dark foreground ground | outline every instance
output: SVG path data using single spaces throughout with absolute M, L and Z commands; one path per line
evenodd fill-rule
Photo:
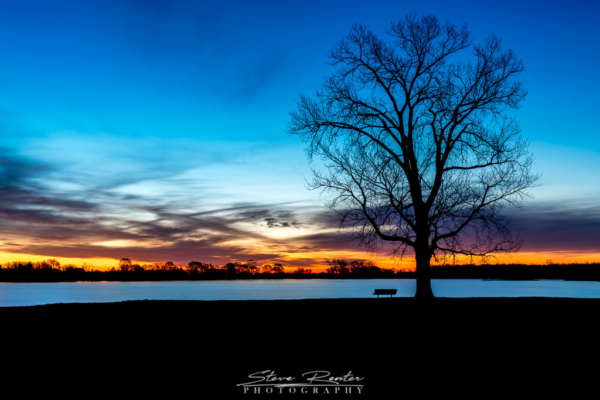
M 224 398 L 230 395 L 276 398 L 293 396 L 297 398 L 419 398 L 490 397 L 531 398 L 561 393 L 579 399 L 589 387 L 596 393 L 600 375 L 598 352 L 600 340 L 600 299 L 515 298 L 511 299 L 436 299 L 428 305 L 417 304 L 413 298 L 262 301 L 138 301 L 98 304 L 64 304 L 30 307 L 0 308 L 3 356 L 3 389 L 16 385 L 23 396 L 31 391 L 88 398 L 91 394 L 114 398 Z M 248 375 L 271 370 L 277 377 L 295 377 L 292 383 L 305 382 L 302 374 L 313 371 L 325 371 L 336 377 L 351 376 L 365 379 L 346 383 L 363 385 L 360 392 L 354 387 L 329 388 L 327 393 L 323 387 L 296 390 L 261 387 L 260 395 L 236 385 L 257 380 Z

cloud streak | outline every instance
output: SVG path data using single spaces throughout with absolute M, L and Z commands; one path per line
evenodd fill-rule
M 241 201 L 219 202 L 220 206 L 207 206 L 202 204 L 211 194 L 201 191 L 193 196 L 183 190 L 183 197 L 167 196 L 163 193 L 137 194 L 114 190 L 120 186 L 101 181 L 73 186 L 57 184 L 75 181 L 71 169 L 62 171 L 59 166 L 18 156 L 5 150 L 0 158 L 0 252 L 52 257 L 87 258 L 129 258 L 143 262 L 170 261 L 182 264 L 195 260 L 217 264 L 252 259 L 262 262 L 281 262 L 298 266 L 314 266 L 333 254 L 357 254 L 357 245 L 350 232 L 338 233 L 336 220 L 325 214 L 323 206 L 297 202 L 279 202 Z M 556 202 L 533 203 L 512 213 L 513 227 L 525 237 L 524 252 L 545 252 L 560 251 L 586 253 L 598 252 L 600 245 L 600 207 L 593 202 L 580 202 L 569 205 Z M 134 185 L 144 182 L 144 176 L 127 181 Z M 164 179 L 173 179 L 167 174 Z
M 600 206 L 591 202 L 573 202 L 569 204 L 557 201 L 532 204 L 513 214 L 513 224 L 515 229 L 520 231 L 525 239 L 523 251 L 537 252 L 550 251 L 589 252 L 598 252 L 600 248 Z
M 0 228 L 4 233 L 0 246 L 3 252 L 61 257 L 94 258 L 117 258 L 126 257 L 147 261 L 173 261 L 181 263 L 198 259 L 218 263 L 252 258 L 258 260 L 284 259 L 288 253 L 310 250 L 315 252 L 321 246 L 306 232 L 317 227 L 327 228 L 327 220 L 312 208 L 289 202 L 268 204 L 253 202 L 238 204 L 233 203 L 225 207 L 199 210 L 195 201 L 160 202 L 160 198 L 114 192 L 111 188 L 98 190 L 98 185 L 91 189 L 65 190 L 44 183 L 49 175 L 61 174 L 57 168 L 11 155 L 4 155 L 1 160 L 0 189 Z M 293 240 L 287 238 L 304 236 L 305 238 Z M 284 237 L 278 237 L 281 230 L 285 231 Z

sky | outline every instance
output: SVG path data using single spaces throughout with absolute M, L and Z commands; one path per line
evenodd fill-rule
M 0 262 L 55 258 L 64 263 L 88 262 L 100 268 L 112 266 L 123 256 L 139 262 L 174 262 L 181 265 L 193 260 L 222 265 L 227 262 L 252 260 L 298 267 L 319 267 L 326 258 L 370 259 L 382 266 L 413 267 L 414 259 L 392 260 L 384 251 L 373 255 L 358 249 L 347 232 L 338 232 L 338 222 L 325 212 L 325 196 L 307 189 L 312 167 L 319 169 L 319 161 L 309 165 L 301 139 L 286 134 L 286 124 L 301 92 L 312 96 L 333 69 L 327 63 L 327 51 L 358 22 L 380 33 L 407 13 L 431 14 L 458 25 L 467 24 L 476 42 L 494 33 L 523 60 L 526 70 L 521 77 L 529 94 L 516 114 L 535 159 L 533 170 L 542 174 L 541 185 L 531 190 L 533 197 L 523 208 L 512 212 L 514 228 L 526 238 L 522 250 L 510 257 L 498 256 L 499 262 L 600 262 L 600 128 L 598 124 L 600 77 L 600 29 L 597 25 L 600 3 L 593 1 L 307 1 L 106 1 L 2 1 L 0 19 Z

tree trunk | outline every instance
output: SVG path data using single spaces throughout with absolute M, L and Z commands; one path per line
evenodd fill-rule
M 416 250 L 416 291 L 415 298 L 421 301 L 427 301 L 433 299 L 434 297 L 431 287 L 431 278 L 430 262 L 431 256 L 428 250 L 420 251 Z

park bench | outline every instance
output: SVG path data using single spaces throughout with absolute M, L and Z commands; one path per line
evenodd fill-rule
M 391 297 L 397 293 L 397 289 L 375 289 L 373 295 L 377 295 L 378 299 L 379 297 L 379 295 L 388 295 L 389 293 L 390 297 Z

